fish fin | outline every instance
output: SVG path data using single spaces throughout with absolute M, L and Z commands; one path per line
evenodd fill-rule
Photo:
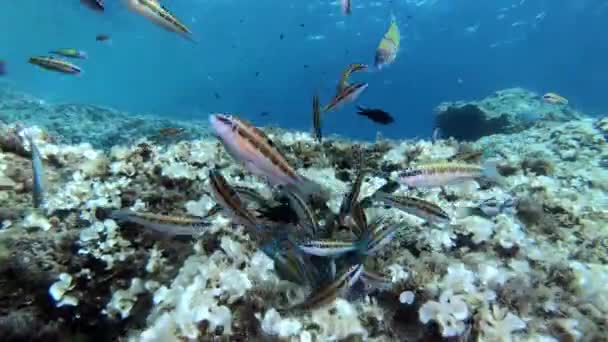
M 482 172 L 482 176 L 495 183 L 499 185 L 504 185 L 505 181 L 504 177 L 500 174 L 497 168 L 498 164 L 498 161 L 494 160 L 488 160 L 483 163 L 482 168 L 483 168 Z

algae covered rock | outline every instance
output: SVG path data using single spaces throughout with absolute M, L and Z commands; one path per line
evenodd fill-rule
M 566 106 L 550 104 L 543 101 L 542 96 L 520 88 L 513 88 L 496 92 L 492 95 L 481 100 L 468 102 L 464 101 L 446 102 L 442 103 L 435 109 L 436 117 L 435 126 L 440 128 L 443 137 L 453 137 L 458 140 L 465 141 L 473 141 L 485 136 L 518 132 L 528 128 L 540 121 L 547 121 L 562 122 L 581 117 L 581 114 Z

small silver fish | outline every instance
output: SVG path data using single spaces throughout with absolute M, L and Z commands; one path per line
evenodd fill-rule
M 392 195 L 381 192 L 376 192 L 371 198 L 382 203 L 423 219 L 432 224 L 445 224 L 450 222 L 450 216 L 442 209 L 433 203 L 418 198 Z
M 483 200 L 475 207 L 464 207 L 458 209 L 458 216 L 463 217 L 475 215 L 488 218 L 492 218 L 502 213 L 513 213 L 515 209 L 516 203 L 514 199 L 510 197 L 501 202 L 494 197 L 493 197 Z
M 205 231 L 205 228 L 209 226 L 208 222 L 199 218 L 191 218 L 175 216 L 163 215 L 148 213 L 140 213 L 127 209 L 125 210 L 116 210 L 111 213 L 110 217 L 115 220 L 121 222 L 128 222 L 140 225 L 147 229 L 170 236 L 194 236 L 199 235 Z
M 311 240 L 303 242 L 298 244 L 298 247 L 306 254 L 324 257 L 333 257 L 357 250 L 358 246 L 357 241 L 343 241 L 326 239 L 326 240 L 321 239 L 319 240 Z

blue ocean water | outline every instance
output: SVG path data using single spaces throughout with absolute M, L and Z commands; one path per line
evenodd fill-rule
M 401 50 L 395 63 L 382 71 L 356 75 L 356 79 L 368 81 L 370 85 L 357 104 L 382 108 L 395 116 L 396 122 L 389 126 L 378 126 L 355 114 L 353 104 L 328 114 L 324 121 L 324 131 L 356 138 L 373 138 L 379 130 L 384 136 L 394 138 L 430 136 L 433 120 L 432 110 L 440 101 L 481 98 L 499 89 L 521 86 L 541 93 L 551 91 L 566 96 L 575 108 L 592 113 L 606 112 L 605 83 L 608 78 L 608 41 L 605 36 L 608 19 L 608 5 L 602 0 L 508 0 L 495 1 L 461 0 L 353 1 L 353 15 L 341 16 L 338 3 L 330 1 L 272 0 L 236 1 L 171 0 L 162 3 L 193 30 L 197 45 L 166 31 L 126 9 L 122 1 L 107 1 L 105 13 L 97 13 L 85 7 L 79 1 L 5 0 L 0 6 L 0 59 L 7 62 L 7 75 L 0 79 L 0 84 L 30 93 L 50 102 L 92 103 L 135 112 L 149 112 L 176 118 L 204 118 L 210 112 L 236 112 L 260 125 L 275 125 L 287 128 L 311 129 L 311 95 L 318 90 L 324 104 L 332 97 L 341 71 L 351 62 L 372 63 L 376 46 L 387 28 L 391 11 L 396 14 L 402 34 Z M 61 47 L 72 47 L 86 51 L 90 58 L 78 63 L 85 72 L 76 77 L 44 71 L 27 63 L 28 58 Z M 96 42 L 95 35 L 105 32 L 111 36 L 111 44 Z

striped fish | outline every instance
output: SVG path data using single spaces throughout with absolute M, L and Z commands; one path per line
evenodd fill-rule
M 139 213 L 128 209 L 126 210 L 115 210 L 109 216 L 116 221 L 133 223 L 144 227 L 151 230 L 171 236 L 194 236 L 203 232 L 205 228 L 209 226 L 209 223 L 203 219 L 199 218 L 163 215 L 148 213 Z
M 495 181 L 500 181 L 501 177 L 497 171 L 495 162 L 487 162 L 482 166 L 464 163 L 452 162 L 439 163 L 422 165 L 407 169 L 398 176 L 400 182 L 411 187 L 435 187 L 449 185 L 476 178 L 485 177 Z
M 320 143 L 322 142 L 322 124 L 320 103 L 318 95 L 314 95 L 313 98 L 313 127 L 315 139 Z
M 445 224 L 450 222 L 450 218 L 447 212 L 446 212 L 438 206 L 428 201 L 418 198 L 392 195 L 381 192 L 376 192 L 371 198 L 373 199 L 383 203 L 383 204 L 400 210 L 423 219 L 430 223 L 437 224 Z
M 176 33 L 193 42 L 196 42 L 192 37 L 192 33 L 189 28 L 182 23 L 179 19 L 162 6 L 158 0 L 126 0 L 128 7 L 134 12 L 143 16 L 154 23 L 167 30 Z
M 245 226 L 250 229 L 260 231 L 262 228 L 258 221 L 251 212 L 247 210 L 238 194 L 227 182 L 218 170 L 209 170 L 209 181 L 214 198 L 218 204 L 220 204 L 230 215 L 236 222 Z
M 345 88 L 349 86 L 350 84 L 348 80 L 351 74 L 355 72 L 367 70 L 369 65 L 357 63 L 352 63 L 354 64 L 351 64 L 345 69 L 341 75 L 341 77 L 337 87 L 337 92 L 339 93 Z
M 235 159 L 243 164 L 247 170 L 256 175 L 265 178 L 272 186 L 279 185 L 291 185 L 305 198 L 311 195 L 324 196 L 326 191 L 318 184 L 298 174 L 279 151 L 271 140 L 259 129 L 245 121 L 230 115 L 220 114 L 212 114 L 209 119 L 211 127 L 217 137 L 222 143 L 228 153 Z
M 86 59 L 87 57 L 87 53 L 83 51 L 72 48 L 61 48 L 56 50 L 50 51 L 51 54 L 53 54 L 65 57 L 82 59 Z
M 297 216 L 299 221 L 299 225 L 306 229 L 307 234 L 313 236 L 321 230 L 315 215 L 308 204 L 293 187 L 289 186 L 279 186 L 279 190 L 282 194 L 286 196 L 290 203 L 290 207 L 294 210 Z
M 311 240 L 303 242 L 298 244 L 299 249 L 307 254 L 312 255 L 323 257 L 333 257 L 357 250 L 359 247 L 357 241 L 343 241 L 327 239 L 321 239 L 317 240 Z
M 78 74 L 83 71 L 77 66 L 73 64 L 63 60 L 56 58 L 48 56 L 37 56 L 29 58 L 29 63 L 36 65 L 47 70 L 55 71 L 67 74 Z
M 336 109 L 342 106 L 343 104 L 355 101 L 368 87 L 368 83 L 362 83 L 357 83 L 347 86 L 340 91 L 336 95 L 330 102 L 330 103 L 323 108 L 323 112 L 328 112 Z
M 345 294 L 359 279 L 363 270 L 363 264 L 356 264 L 347 269 L 338 277 L 333 281 L 325 286 L 319 288 L 315 291 L 305 300 L 301 303 L 295 305 L 291 309 L 298 310 L 309 310 L 321 307 L 331 303 L 338 297 Z
M 388 225 L 383 224 L 379 224 L 369 233 L 371 234 L 364 254 L 369 255 L 374 255 L 386 245 L 391 242 L 395 235 L 397 231 L 402 225 L 395 223 Z
M 33 207 L 38 208 L 43 204 L 45 196 L 46 186 L 46 180 L 42 158 L 41 154 L 33 140 L 31 133 L 28 129 L 24 129 L 22 133 L 29 144 L 31 152 L 31 156 L 33 177 Z

